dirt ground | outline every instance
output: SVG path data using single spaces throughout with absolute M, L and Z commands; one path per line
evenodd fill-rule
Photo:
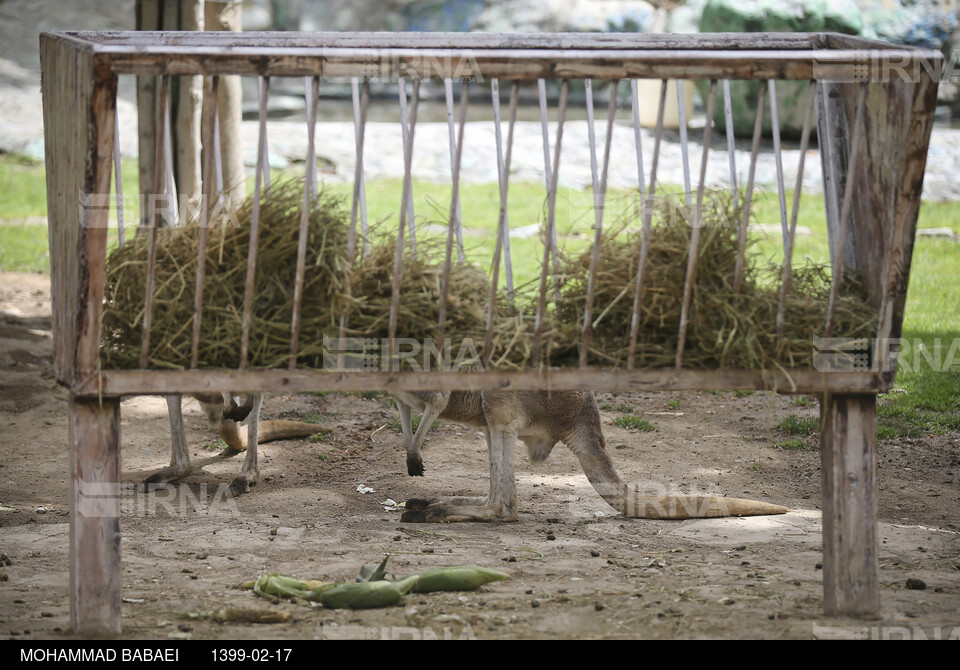
M 486 447 L 479 432 L 449 423 L 434 430 L 425 445 L 426 477 L 408 477 L 394 409 L 382 398 L 317 393 L 266 398 L 265 417 L 299 417 L 325 424 L 321 437 L 262 444 L 261 483 L 236 500 L 224 493 L 242 458 L 222 459 L 196 401 L 185 401 L 185 419 L 193 457 L 211 464 L 173 489 L 140 494 L 134 484 L 169 462 L 169 425 L 162 397 L 136 397 L 122 401 L 122 501 L 123 637 L 132 639 L 433 638 L 832 638 L 960 637 L 960 435 L 880 442 L 880 574 L 883 617 L 875 621 L 824 618 L 822 608 L 819 456 L 813 436 L 806 451 L 772 447 L 784 438 L 774 427 L 785 416 L 816 417 L 817 406 L 770 394 L 658 393 L 600 394 L 607 445 L 624 479 L 653 491 L 720 494 L 779 503 L 792 510 L 784 516 L 677 521 L 636 520 L 619 516 L 594 493 L 570 452 L 559 446 L 546 463 L 532 468 L 522 447 L 516 456 L 521 519 L 513 524 L 401 525 L 399 511 L 385 509 L 384 501 L 428 494 L 483 494 L 487 486 Z M 0 530 L 0 571 L 0 635 L 21 640 L 69 638 L 67 394 L 52 380 L 49 285 L 47 276 L 1 273 L 0 278 Z M 236 587 L 267 572 L 328 580 L 351 580 L 361 565 L 386 556 L 397 576 L 445 565 L 478 564 L 506 571 L 512 578 L 471 592 L 406 596 L 403 606 L 358 612 L 315 609 L 301 603 L 270 603 Z M 255 607 L 291 612 L 294 621 L 282 624 L 220 624 L 209 616 L 219 608 Z M 655 432 L 637 432 L 613 425 L 622 405 L 654 424 Z M 926 589 L 908 589 L 907 579 L 923 580 Z

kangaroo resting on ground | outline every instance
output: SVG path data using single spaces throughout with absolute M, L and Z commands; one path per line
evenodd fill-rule
M 525 442 L 531 463 L 543 462 L 558 442 L 563 441 L 575 455 L 592 486 L 608 504 L 628 517 L 666 519 L 782 514 L 788 511 L 785 507 L 750 500 L 712 496 L 647 496 L 633 490 L 621 480 L 606 450 L 598 407 L 593 393 L 582 391 L 518 391 L 454 392 L 392 392 L 398 403 L 407 452 L 407 466 L 409 475 L 422 475 L 424 471 L 420 452 L 423 440 L 433 420 L 439 418 L 483 429 L 487 440 L 490 468 L 490 486 L 487 498 L 458 497 L 408 500 L 401 522 L 514 521 L 518 517 L 518 506 L 514 470 L 514 451 L 517 438 Z M 411 414 L 414 410 L 424 413 L 416 433 L 412 433 Z
M 179 480 L 200 471 L 209 463 L 231 457 L 246 450 L 246 456 L 239 476 L 231 482 L 230 491 L 235 496 L 249 491 L 249 487 L 257 483 L 259 476 L 258 444 L 274 440 L 307 436 L 324 430 L 323 426 L 294 421 L 280 420 L 258 420 L 263 397 L 262 394 L 249 394 L 243 405 L 239 405 L 229 393 L 216 394 L 192 394 L 200 403 L 207 418 L 210 428 L 217 431 L 228 447 L 219 454 L 198 464 L 191 464 L 181 410 L 182 396 L 176 394 L 165 396 L 171 425 L 171 465 L 151 475 L 144 480 L 144 486 L 157 485 Z M 249 417 L 246 435 L 239 430 L 240 422 Z

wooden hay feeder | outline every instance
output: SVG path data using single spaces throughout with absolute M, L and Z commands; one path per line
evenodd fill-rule
M 817 394 L 821 397 L 824 561 L 824 608 L 827 615 L 875 615 L 879 610 L 876 465 L 876 395 L 893 387 L 897 351 L 883 343 L 899 337 L 941 60 L 941 54 L 832 34 L 597 35 L 392 34 L 124 33 L 43 33 L 41 43 L 56 377 L 70 389 L 71 495 L 71 622 L 80 633 L 117 633 L 120 628 L 120 497 L 107 494 L 119 485 L 120 397 L 225 390 L 248 392 L 336 390 L 555 389 L 625 390 L 748 389 Z M 248 279 L 240 364 L 236 369 L 205 369 L 197 365 L 198 325 L 192 340 L 192 364 L 185 370 L 150 370 L 150 340 L 144 337 L 140 370 L 105 369 L 101 365 L 101 330 L 108 237 L 108 206 L 86 198 L 109 192 L 119 134 L 115 116 L 118 76 L 159 78 L 155 145 L 144 148 L 157 157 L 153 193 L 165 193 L 165 122 L 171 78 L 203 74 L 212 90 L 223 76 L 260 77 L 261 118 L 255 203 L 267 172 L 265 103 L 271 77 L 306 77 L 308 165 L 315 165 L 317 91 L 330 79 L 353 85 L 356 155 L 362 159 L 370 80 L 391 83 L 399 94 L 397 119 L 403 124 L 404 182 L 398 236 L 413 224 L 411 171 L 420 80 L 445 89 L 449 124 L 452 197 L 446 263 L 456 262 L 451 249 L 460 247 L 459 185 L 463 120 L 480 83 L 492 87 L 501 203 L 506 203 L 514 123 L 520 94 L 540 103 L 543 127 L 546 230 L 533 348 L 544 346 L 542 324 L 551 284 L 557 186 L 564 167 L 559 155 L 570 91 L 583 91 L 588 120 L 596 241 L 601 239 L 615 103 L 607 116 L 606 145 L 598 149 L 593 129 L 593 92 L 601 83 L 622 82 L 621 104 L 637 112 L 637 81 L 662 81 L 653 155 L 643 156 L 636 123 L 636 182 L 642 195 L 656 189 L 664 101 L 670 80 L 706 80 L 708 118 L 725 102 L 730 179 L 723 188 L 737 187 L 728 82 L 747 79 L 760 83 L 759 112 L 771 108 L 786 267 L 790 265 L 798 213 L 786 211 L 775 88 L 782 81 L 808 82 L 806 123 L 800 141 L 802 161 L 816 119 L 832 260 L 831 306 L 846 273 L 859 273 L 877 319 L 867 365 L 833 369 L 695 370 L 683 367 L 686 315 L 679 321 L 675 365 L 656 369 L 637 367 L 633 357 L 620 368 L 588 367 L 594 294 L 587 294 L 578 368 L 464 373 L 453 371 L 408 372 L 308 369 L 297 366 L 300 297 L 295 304 L 290 331 L 290 365 L 266 370 L 247 365 L 252 280 Z M 691 185 L 684 100 L 678 100 L 686 201 L 699 218 L 705 190 L 707 155 L 711 150 L 712 123 L 705 127 L 699 179 Z M 363 253 L 355 223 L 365 226 L 364 162 L 355 161 L 350 253 Z M 756 131 L 743 190 L 748 212 L 760 139 Z M 495 262 L 509 265 L 507 219 L 501 213 Z M 510 90 L 506 138 L 500 131 L 500 88 Z M 559 92 L 555 121 L 547 122 L 547 90 Z M 140 232 L 155 241 L 157 217 L 148 214 Z M 690 262 L 686 272 L 684 311 L 697 265 Z M 248 272 L 256 270 L 257 248 L 250 244 Z M 205 146 L 216 134 L 213 122 L 202 130 Z M 144 320 L 150 322 L 152 294 L 147 290 Z M 394 294 L 390 316 L 392 338 L 398 304 Z M 689 244 L 696 251 L 700 230 L 694 225 Z M 788 329 L 781 303 L 776 329 Z M 641 264 L 633 295 L 643 295 Z M 831 336 L 833 307 L 821 332 Z M 458 111 L 454 102 L 454 83 L 463 91 Z M 303 255 L 295 276 L 298 289 L 303 280 Z M 414 240 L 398 246 L 397 264 Z M 593 244 L 593 261 L 601 258 L 601 245 Z M 802 163 L 795 191 L 801 191 Z

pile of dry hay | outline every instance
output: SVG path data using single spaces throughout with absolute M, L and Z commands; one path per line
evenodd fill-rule
M 737 248 L 737 228 L 723 223 L 738 220 L 728 201 L 715 220 L 703 220 L 683 365 L 690 368 L 736 368 L 809 367 L 812 362 L 812 336 L 823 334 L 830 280 L 823 266 L 808 266 L 793 272 L 787 299 L 784 336 L 775 351 L 775 323 L 780 291 L 780 268 L 761 270 L 749 256 L 740 290 L 733 290 Z M 392 295 L 395 239 L 374 235 L 369 253 L 354 265 L 347 261 L 347 215 L 340 200 L 322 192 L 312 205 L 298 359 L 300 366 L 322 367 L 323 334 L 338 338 L 341 314 L 346 314 L 348 337 L 387 339 Z M 288 361 L 297 242 L 302 204 L 302 182 L 284 182 L 262 195 L 260 237 L 248 366 L 285 367 Z M 441 244 L 420 240 L 415 258 L 405 252 L 395 337 L 432 342 L 442 351 L 444 337 L 451 341 L 454 355 L 466 339 L 481 350 L 490 285 L 488 275 L 474 266 L 452 264 L 445 328 L 438 327 L 444 253 Z M 513 370 L 533 365 L 568 366 L 577 364 L 591 252 L 564 257 L 558 279 L 560 302 L 554 302 L 554 277 L 548 277 L 549 299 L 539 360 L 531 360 L 539 281 L 519 291 L 512 302 L 500 295 L 494 328 L 490 367 Z M 673 367 L 690 239 L 689 211 L 673 205 L 671 222 L 655 221 L 650 239 L 641 310 L 636 365 L 640 367 Z M 200 354 L 200 367 L 237 367 L 239 359 L 242 310 L 251 207 L 248 203 L 239 214 L 240 226 L 211 229 L 207 260 Z M 198 228 L 189 226 L 160 232 L 149 367 L 185 368 L 189 365 Z M 596 281 L 589 363 L 614 367 L 626 366 L 641 232 L 624 230 L 604 236 Z M 148 243 L 140 237 L 114 253 L 108 261 L 103 357 L 103 367 L 138 368 Z M 856 281 L 847 281 L 836 309 L 836 337 L 870 337 L 875 317 Z
M 718 209 L 705 210 L 701 225 L 696 271 L 689 311 L 683 360 L 684 367 L 703 369 L 725 367 L 748 369 L 807 367 L 812 366 L 813 337 L 824 334 L 830 286 L 829 271 L 822 265 L 807 263 L 793 271 L 788 285 L 782 339 L 776 342 L 776 321 L 782 281 L 782 266 L 759 267 L 753 254 L 747 254 L 741 287 L 734 291 L 739 231 L 730 223 L 742 219 L 729 197 L 715 199 Z M 674 205 L 669 208 L 672 219 L 652 226 L 641 302 L 636 364 L 640 367 L 667 367 L 674 366 L 690 246 L 692 210 Z M 588 362 L 608 366 L 625 366 L 628 354 L 632 311 L 642 234 L 638 231 L 604 236 L 595 283 L 592 332 Z M 557 333 L 551 365 L 574 365 L 579 354 L 580 327 L 585 307 L 591 255 L 589 251 L 566 260 L 557 315 L 559 323 L 579 325 L 574 329 L 566 328 Z M 848 277 L 836 305 L 834 333 L 839 337 L 870 337 L 877 314 L 867 303 L 863 286 L 856 278 Z M 660 217 L 666 209 L 660 209 L 655 216 Z
M 743 215 L 726 195 L 713 198 L 716 207 L 703 212 L 682 366 L 697 369 L 729 368 L 750 369 L 812 367 L 814 337 L 824 334 L 830 288 L 829 269 L 809 262 L 793 270 L 788 286 L 782 337 L 778 343 L 775 326 L 782 280 L 782 266 L 759 267 L 754 254 L 747 254 L 741 286 L 734 291 L 738 246 L 737 222 Z M 655 209 L 642 292 L 635 366 L 640 367 L 674 367 L 678 335 L 691 238 L 691 209 L 675 203 Z M 603 236 L 596 274 L 588 362 L 593 365 L 620 367 L 627 365 L 635 287 L 642 237 L 639 212 L 633 211 Z M 559 281 L 560 296 L 544 319 L 543 349 L 536 364 L 560 367 L 577 365 L 590 271 L 592 248 L 562 259 Z M 530 354 L 538 287 L 532 287 L 516 308 L 504 307 L 505 318 L 498 323 L 496 361 L 518 368 L 531 365 Z M 834 334 L 838 337 L 871 337 L 877 313 L 869 306 L 863 284 L 855 277 L 846 277 L 836 304 Z M 548 296 L 555 296 L 552 277 L 548 283 Z M 512 343 L 505 352 L 504 342 Z
M 289 359 L 298 240 L 303 200 L 302 182 L 282 182 L 266 190 L 261 199 L 260 222 L 249 347 L 249 364 L 253 367 L 285 367 Z M 236 213 L 239 224 L 210 227 L 207 246 L 199 354 L 199 367 L 238 367 L 241 347 L 241 330 L 252 207 L 250 200 Z M 305 365 L 319 365 L 322 344 L 321 333 L 338 328 L 339 314 L 346 306 L 350 272 L 347 254 L 346 216 L 339 200 L 322 192 L 311 207 L 304 279 L 298 361 Z M 193 224 L 178 228 L 158 229 L 155 282 L 148 368 L 184 369 L 190 362 L 200 226 Z M 108 258 L 103 326 L 102 366 L 117 368 L 139 368 L 149 236 L 139 235 Z
M 381 238 L 365 258 L 354 264 L 349 261 L 347 246 L 349 214 L 340 198 L 322 191 L 311 205 L 297 358 L 299 366 L 323 367 L 323 336 L 338 338 L 342 313 L 347 315 L 346 337 L 388 338 L 395 242 Z M 303 201 L 303 181 L 291 180 L 275 184 L 262 194 L 248 361 L 248 367 L 286 367 L 289 361 L 298 239 Z M 248 200 L 237 214 L 238 225 L 211 227 L 208 238 L 198 367 L 238 367 L 240 358 L 242 319 L 252 203 Z M 190 364 L 199 230 L 198 225 L 159 229 L 148 368 L 186 369 Z M 101 354 L 103 368 L 139 368 L 149 241 L 148 236 L 138 236 L 108 257 Z M 396 337 L 439 340 L 438 316 L 442 271 L 438 244 L 420 244 L 416 259 L 405 253 Z M 452 266 L 447 325 L 443 334 L 455 341 L 469 337 L 481 343 L 489 284 L 485 274 L 472 266 Z

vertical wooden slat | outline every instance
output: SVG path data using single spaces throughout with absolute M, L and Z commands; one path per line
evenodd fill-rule
M 439 332 L 443 336 L 446 319 L 453 246 L 457 224 L 457 213 L 460 204 L 459 191 L 459 186 L 462 149 L 469 95 L 469 86 L 468 81 L 462 82 L 458 135 L 456 141 L 456 150 L 452 170 L 452 193 L 445 254 L 445 260 L 442 273 L 441 294 L 438 312 Z
M 569 80 L 564 79 L 561 85 L 561 92 L 558 107 L 558 122 L 550 187 L 548 191 L 548 211 L 546 240 L 553 240 L 555 233 L 555 212 L 559 165 L 561 150 L 563 129 L 569 92 Z M 544 320 L 546 309 L 547 277 L 549 270 L 552 244 L 548 243 L 544 245 L 544 254 L 541 268 L 539 297 L 535 321 L 534 336 L 531 351 L 531 357 L 535 365 L 539 366 L 539 360 L 543 334 Z M 555 291 L 559 302 L 558 277 L 554 274 Z
M 782 156 L 779 117 L 778 102 L 776 91 L 776 81 L 772 79 L 767 82 L 769 83 L 772 137 L 776 170 L 779 208 L 781 223 L 782 243 L 786 251 L 788 229 L 784 181 L 783 177 Z
M 363 80 L 362 93 L 358 78 L 352 78 L 352 99 L 355 130 L 355 153 L 356 157 L 353 194 L 351 209 L 350 227 L 348 233 L 347 253 L 349 266 L 353 267 L 356 260 L 357 217 L 359 212 L 361 222 L 362 256 L 368 256 L 369 242 L 367 231 L 367 216 L 364 177 L 364 144 L 367 114 L 369 103 L 369 81 Z M 341 342 L 345 341 L 348 322 L 347 313 L 343 312 L 340 317 L 338 336 Z M 345 370 L 346 351 L 340 346 L 337 358 L 337 370 Z
M 114 163 L 116 210 L 117 214 L 118 238 L 118 245 L 122 247 L 125 243 L 124 210 L 123 203 L 122 170 L 120 142 L 119 115 L 114 113 L 113 161 Z
M 316 77 L 305 77 L 305 92 L 308 102 L 308 122 L 310 125 L 310 133 L 315 139 L 315 127 L 317 120 L 316 106 L 319 93 L 319 79 Z M 306 166 L 307 191 L 311 199 L 315 197 L 317 193 L 318 183 L 318 178 L 316 166 L 315 149 L 315 140 L 308 150 L 309 154 Z M 311 104 L 313 108 L 312 113 L 310 109 Z M 310 121 L 310 116 L 312 116 L 312 121 Z
M 840 203 L 842 192 L 840 169 L 840 159 L 849 154 L 848 133 L 837 133 L 842 129 L 846 129 L 846 121 L 840 108 L 844 100 L 839 93 L 838 83 L 822 81 L 818 83 L 819 94 L 817 102 L 818 106 L 818 134 L 824 189 L 824 197 L 830 255 L 831 267 L 836 267 L 835 251 L 837 246 L 838 223 L 840 216 Z
M 782 343 L 786 306 L 792 272 L 792 260 L 802 187 L 806 154 L 809 144 L 809 140 L 816 93 L 815 82 L 811 81 L 808 88 L 807 106 L 801 136 L 800 152 L 788 235 L 785 241 L 785 247 L 777 314 L 775 322 L 775 331 L 774 350 L 778 356 Z
M 146 368 L 149 360 L 150 333 L 152 322 L 152 310 L 154 295 L 157 238 L 160 221 L 157 203 L 163 190 L 163 184 L 165 179 L 164 156 L 166 119 L 169 90 L 169 76 L 162 76 L 158 98 L 157 117 L 156 157 L 154 177 L 154 188 L 148 199 L 151 210 L 147 270 L 145 286 L 145 303 L 142 321 L 142 343 L 140 357 L 140 368 Z
M 219 86 L 219 77 L 214 76 L 210 78 L 210 92 L 211 107 L 204 119 L 205 126 L 202 130 L 202 141 L 209 150 L 203 152 L 206 161 L 203 177 L 203 193 L 201 201 L 197 256 L 197 270 L 194 301 L 190 369 L 197 369 L 199 361 L 199 347 L 202 324 L 202 310 L 205 282 L 207 246 L 208 242 L 211 205 L 215 181 L 217 155 L 213 150 L 215 143 L 217 108 L 217 90 Z
M 738 207 L 738 203 L 739 195 L 736 169 L 734 123 L 733 120 L 731 92 L 729 79 L 723 79 L 722 85 L 724 100 L 725 133 L 726 135 L 729 167 L 730 171 L 730 181 L 732 205 L 732 209 L 735 213 Z
M 405 163 L 405 171 L 412 170 L 412 152 L 414 141 L 420 82 L 418 78 L 413 80 L 413 92 L 409 106 L 407 102 L 406 83 L 405 77 L 400 77 L 399 86 L 399 97 L 401 114 L 402 140 L 404 147 L 404 156 L 409 146 L 411 159 L 410 164 Z M 405 191 L 403 195 L 406 204 L 401 216 L 406 218 L 409 229 L 411 257 L 416 259 L 416 224 L 414 208 L 414 201 L 412 191 L 412 179 L 406 179 L 405 184 Z
M 261 201 L 261 178 L 265 173 L 267 134 L 267 112 L 269 89 L 269 81 L 264 81 L 262 77 L 259 86 L 259 124 L 258 151 L 251 214 L 243 309 L 241 319 L 241 338 L 239 368 L 245 370 L 248 364 L 250 334 L 253 306 L 257 254 L 258 250 Z
M 594 212 L 595 216 L 594 235 L 583 320 L 579 356 L 579 364 L 582 369 L 587 366 L 589 342 L 592 326 L 592 314 L 596 281 L 602 242 L 603 219 L 609 162 L 616 108 L 619 81 L 612 81 L 608 109 L 608 114 L 602 170 L 598 181 L 596 169 L 596 153 L 593 117 L 593 105 L 592 84 L 588 78 L 586 87 L 587 95 L 588 133 L 591 148 L 591 165 L 593 180 Z
M 897 367 L 897 356 L 890 356 L 890 341 L 901 337 L 907 286 L 909 276 L 929 142 L 933 124 L 938 85 L 931 76 L 923 73 L 917 82 L 901 93 L 902 103 L 909 112 L 904 140 L 902 167 L 889 239 L 889 252 L 884 265 L 886 269 L 878 318 L 876 368 L 890 376 L 890 383 Z
M 412 163 L 413 137 L 412 132 L 403 136 L 404 166 L 403 188 L 401 197 L 400 220 L 395 250 L 393 280 L 388 328 L 388 356 L 384 363 L 387 370 L 392 369 L 393 365 L 396 330 L 398 324 L 400 293 L 402 278 L 405 227 L 409 209 L 409 217 L 412 225 L 414 221 L 412 207 Z M 405 82 L 401 76 L 399 86 L 399 97 L 402 128 L 407 128 L 407 118 Z M 409 127 L 411 131 L 415 128 L 417 105 L 411 105 Z M 415 88 L 415 104 L 417 88 Z
M 659 149 L 662 136 L 664 113 L 667 89 L 667 80 L 662 80 L 655 134 L 654 153 L 651 166 L 650 186 L 647 194 L 644 198 L 644 178 L 642 166 L 642 153 L 640 148 L 639 119 L 639 107 L 636 81 L 631 81 L 634 113 L 635 141 L 638 145 L 637 152 L 638 170 L 642 225 L 641 247 L 634 288 L 634 299 L 631 316 L 631 326 L 627 366 L 629 370 L 635 368 L 644 282 L 650 241 L 654 190 L 659 157 Z
M 676 84 L 678 108 L 678 127 L 680 138 L 685 200 L 689 207 L 692 203 L 692 191 L 689 162 L 688 139 L 688 133 L 685 101 L 684 80 L 677 79 Z M 711 119 L 707 118 L 708 126 Z
M 270 185 L 270 169 L 268 133 L 263 131 L 258 148 L 258 156 L 262 154 L 264 158 L 262 162 L 262 169 L 258 171 L 258 175 L 262 176 L 264 189 L 269 189 Z M 262 106 L 269 95 L 270 76 L 258 76 L 258 99 Z
M 494 78 L 491 82 L 491 93 L 494 123 L 497 160 L 499 203 L 497 247 L 495 251 L 495 271 L 499 274 L 499 264 L 501 248 L 504 250 L 506 258 L 506 283 L 508 298 L 512 303 L 514 296 L 514 286 L 512 272 L 512 260 L 510 256 L 509 223 L 507 207 L 508 203 L 509 166 L 504 155 L 501 121 L 499 90 L 499 81 Z M 501 234 L 499 228 L 503 228 L 508 232 Z M 515 112 L 515 107 L 511 105 L 511 112 Z M 511 123 L 510 130 L 512 135 L 513 124 Z M 511 103 L 514 99 L 511 93 Z
M 848 235 L 846 228 L 852 204 L 861 152 L 861 144 L 864 133 L 864 122 L 866 103 L 867 83 L 860 85 L 856 106 L 856 115 L 850 143 L 850 153 L 847 171 L 847 178 L 844 187 L 844 195 L 837 225 L 838 230 L 836 251 L 833 255 L 835 260 L 832 269 L 831 285 L 825 330 L 825 337 L 830 338 L 833 331 L 836 303 L 846 267 L 845 257 L 846 253 L 845 247 Z
M 169 207 L 170 217 L 167 224 L 174 227 L 181 225 L 180 217 L 177 185 L 174 176 L 174 164 L 173 137 L 171 123 L 172 110 L 168 106 L 164 115 L 164 144 L 163 148 L 165 169 L 164 174 L 164 188 L 163 192 Z
M 307 156 L 308 176 L 312 171 L 314 178 L 308 177 L 304 190 L 304 198 L 298 238 L 297 265 L 295 279 L 291 333 L 290 359 L 288 365 L 290 369 L 296 369 L 302 298 L 310 215 L 314 204 L 314 189 L 316 160 L 315 153 L 315 134 L 317 105 L 319 90 L 319 77 L 308 78 L 307 120 L 308 140 Z
M 760 85 L 751 149 L 751 157 L 745 194 L 744 206 L 738 233 L 738 250 L 735 268 L 735 274 L 733 288 L 733 293 L 739 293 L 741 288 L 745 270 L 746 245 L 749 221 L 753 195 L 754 182 L 759 148 L 762 136 L 762 130 L 763 114 L 766 90 L 766 81 L 761 81 Z
M 504 164 L 504 197 L 509 184 L 509 179 L 512 156 L 513 143 L 519 96 L 519 82 L 515 81 L 511 87 L 509 102 L 509 115 Z M 505 267 L 505 271 L 508 282 L 510 300 L 513 301 L 513 269 L 512 256 L 509 238 L 509 222 L 504 209 L 504 238 L 503 242 Z M 555 263 L 559 261 L 554 254 Z M 555 253 L 556 248 L 554 244 Z
M 688 255 L 688 260 L 678 334 L 677 350 L 674 364 L 678 368 L 682 367 L 688 323 L 689 313 L 696 273 L 699 249 L 699 241 L 702 224 L 702 208 L 709 151 L 711 141 L 712 123 L 716 97 L 717 80 L 712 80 L 709 88 L 701 167 L 698 185 L 697 199 L 695 208 Z
M 481 360 L 483 369 L 488 369 L 492 353 L 493 328 L 497 305 L 497 297 L 501 255 L 505 249 L 507 253 L 507 277 L 512 280 L 512 273 L 510 269 L 509 244 L 509 226 L 507 213 L 509 178 L 512 156 L 512 148 L 519 94 L 519 82 L 514 82 L 511 88 L 509 112 L 509 124 L 505 156 L 502 165 L 499 164 L 500 131 L 499 126 L 499 97 L 494 95 L 495 122 L 498 136 L 498 169 L 501 175 L 500 200 L 500 211 L 497 230 L 497 237 L 492 264 L 491 284 L 487 307 L 484 342 Z M 508 289 L 509 299 L 513 300 L 512 291 Z
M 369 104 L 369 82 L 365 80 L 362 86 L 362 94 L 358 79 L 354 78 L 352 82 L 352 96 L 356 146 L 356 160 L 354 180 L 354 190 L 351 208 L 351 223 L 350 236 L 348 240 L 348 252 L 352 261 L 355 257 L 356 239 L 356 223 L 358 211 L 360 217 L 362 245 L 362 255 L 367 256 L 369 245 L 367 229 L 368 225 L 364 170 L 364 144 L 367 112 Z
M 840 395 L 828 395 L 821 404 L 821 468 L 822 490 L 824 611 L 827 616 L 876 616 L 880 610 L 879 595 L 877 517 L 877 454 L 876 399 L 874 395 Z
M 461 151 L 456 138 L 454 118 L 452 78 L 444 78 L 445 98 L 448 124 L 449 148 L 452 175 L 457 152 Z M 455 211 L 453 217 L 458 253 L 458 260 L 461 265 L 465 262 L 465 257 L 463 243 L 462 221 L 460 201 L 457 197 Z
M 549 137 L 548 122 L 548 111 L 546 89 L 546 83 L 544 79 L 538 79 L 538 93 L 544 161 L 545 186 L 549 195 L 552 184 L 552 174 Z M 559 255 L 557 235 L 555 227 L 552 231 L 552 237 L 548 238 L 550 242 L 553 266 L 555 276 L 559 275 Z M 555 297 L 559 302 L 559 292 Z

